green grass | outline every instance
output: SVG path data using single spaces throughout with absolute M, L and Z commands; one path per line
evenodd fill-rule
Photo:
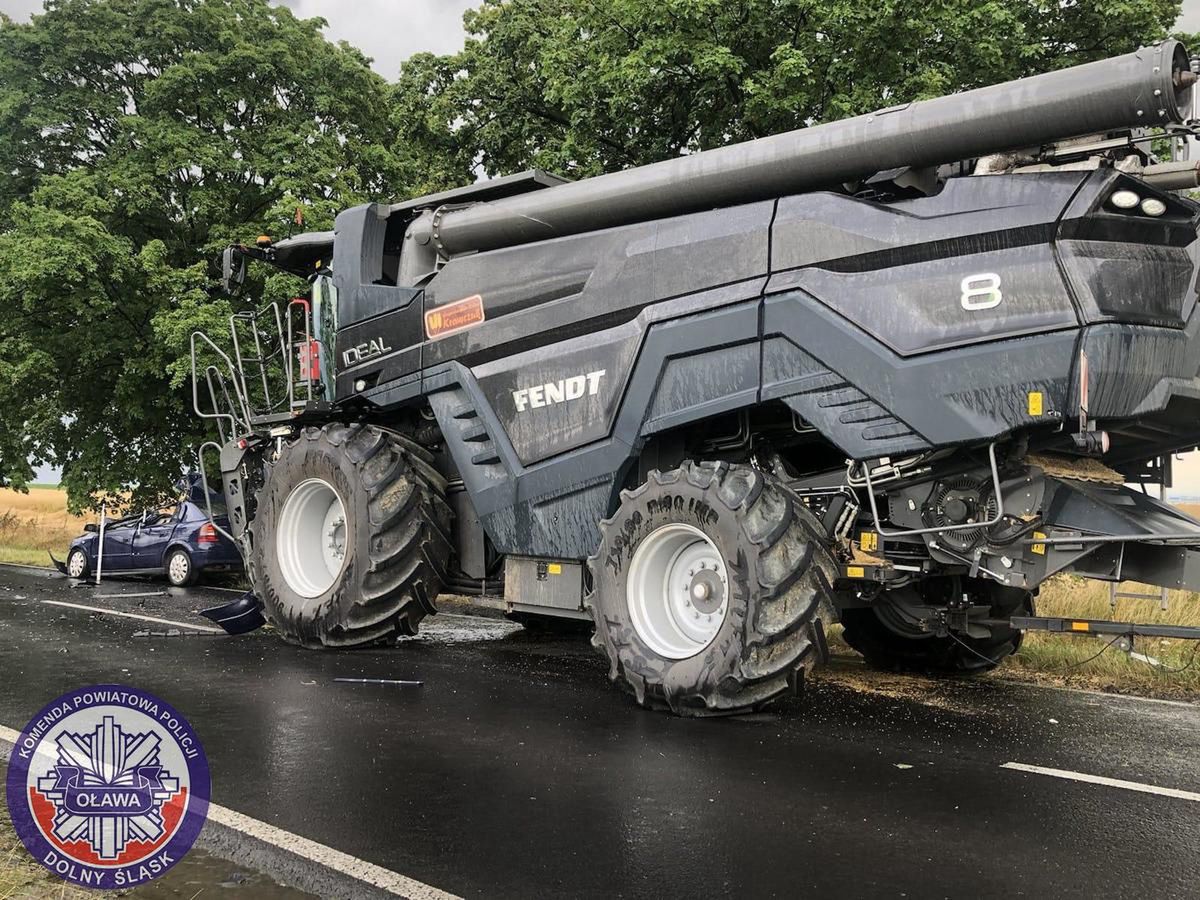
M 0 563 L 4 563 L 45 567 L 49 567 L 53 565 L 46 550 L 34 548 L 0 546 Z M 61 552 L 57 549 L 54 551 L 60 560 L 64 557 L 60 554 L 65 552 L 65 548 Z
M 999 670 L 1000 674 L 1040 681 L 1112 691 L 1182 699 L 1200 699 L 1200 643 L 1149 638 L 1136 638 L 1134 650 L 1161 661 L 1161 668 L 1133 658 L 1113 646 L 1091 660 L 1113 637 L 1076 636 L 1033 632 L 1026 635 L 1020 651 Z M 1112 619 L 1148 624 L 1200 626 L 1200 594 L 1171 590 L 1167 611 L 1155 600 L 1120 598 L 1115 611 L 1110 602 L 1109 585 L 1072 576 L 1059 576 L 1044 586 L 1037 600 L 1038 615 L 1087 619 Z M 1137 584 L 1121 585 L 1123 591 L 1157 594 L 1157 589 Z
M 74 886 L 57 877 L 34 859 L 21 843 L 11 823 L 4 794 L 0 791 L 0 898 L 45 898 L 55 900 L 99 900 L 121 896 L 118 892 L 88 890 Z M 7 771 L 5 764 L 0 761 L 0 775 Z

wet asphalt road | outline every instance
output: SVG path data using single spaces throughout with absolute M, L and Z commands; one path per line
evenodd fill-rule
M 466 896 L 736 897 L 989 897 L 1200 896 L 1200 803 L 1000 769 L 1011 761 L 1200 792 L 1200 707 L 1043 689 L 1004 683 L 863 682 L 859 668 L 845 662 L 777 714 L 697 722 L 641 711 L 609 684 L 586 639 L 536 636 L 500 620 L 443 615 L 395 650 L 323 655 L 290 648 L 263 632 L 242 638 L 133 636 L 165 627 L 42 604 L 49 598 L 198 622 L 193 610 L 234 597 L 201 590 L 147 598 L 96 598 L 95 594 L 163 590 L 136 582 L 70 589 L 65 579 L 0 567 L 0 724 L 19 730 L 47 700 L 83 683 L 128 683 L 160 695 L 187 715 L 206 743 L 216 802 L 445 890 Z M 422 680 L 418 688 L 333 683 L 335 676 Z

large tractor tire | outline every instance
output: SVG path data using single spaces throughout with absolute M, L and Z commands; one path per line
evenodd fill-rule
M 597 625 L 592 643 L 609 658 L 611 679 L 633 693 L 638 704 L 693 717 L 753 711 L 800 687 L 805 670 L 825 654 L 822 615 L 836 569 L 820 527 L 813 515 L 767 475 L 746 465 L 688 462 L 667 473 L 652 472 L 644 485 L 624 493 L 614 517 L 601 522 L 601 547 L 590 561 L 593 588 L 584 600 Z
M 895 596 L 883 595 L 872 607 L 845 608 L 841 614 L 845 642 L 863 655 L 869 665 L 880 669 L 923 672 L 928 674 L 965 676 L 981 674 L 997 667 L 1003 659 L 1015 653 L 1021 645 L 1022 633 L 1005 625 L 989 626 L 990 636 L 940 635 L 921 630 L 916 623 L 930 607 L 944 605 L 950 594 L 965 590 L 972 595 L 973 602 L 990 607 L 990 619 L 1006 619 L 1014 615 L 1033 615 L 1033 597 L 1028 591 L 1005 587 L 989 581 L 972 581 L 954 576 L 933 579 L 892 592 Z
M 423 616 L 436 612 L 434 604 L 451 557 L 451 510 L 445 499 L 446 484 L 421 446 L 372 426 L 332 424 L 320 429 L 308 427 L 270 464 L 251 525 L 252 551 L 250 574 L 268 620 L 286 641 L 312 648 L 344 648 L 393 642 L 401 635 L 414 635 Z

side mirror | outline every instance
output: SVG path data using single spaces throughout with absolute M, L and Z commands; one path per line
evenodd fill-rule
M 84 527 L 84 533 L 98 533 L 99 529 L 98 525 L 94 523 L 87 523 Z
M 246 258 L 236 247 L 230 246 L 224 250 L 222 260 L 222 287 L 227 293 L 236 294 L 244 283 L 246 272 Z

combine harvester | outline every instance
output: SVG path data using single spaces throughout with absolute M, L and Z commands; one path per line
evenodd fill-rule
M 193 336 L 194 405 L 220 427 L 220 469 L 232 526 L 255 591 L 219 617 L 253 625 L 263 611 L 285 640 L 318 649 L 374 644 L 414 634 L 441 591 L 503 584 L 512 614 L 590 620 L 616 680 L 643 704 L 693 716 L 751 710 L 795 689 L 825 653 L 824 627 L 840 620 L 848 642 L 874 663 L 953 673 L 988 670 L 1017 649 L 1024 630 L 1200 638 L 1198 629 L 1036 618 L 1037 587 L 1058 572 L 1192 589 L 1200 587 L 1200 522 L 1126 484 L 1161 484 L 1173 453 L 1200 445 L 1199 205 L 1173 192 L 1197 185 L 1196 163 L 1155 161 L 1151 145 L 1188 136 L 1193 76 L 1183 46 L 1169 41 L 1124 56 L 572 183 L 535 171 L 393 205 L 371 204 L 343 211 L 333 231 L 227 250 L 226 283 L 234 290 L 254 259 L 309 278 L 311 296 L 233 318 L 228 353 L 202 334 Z

